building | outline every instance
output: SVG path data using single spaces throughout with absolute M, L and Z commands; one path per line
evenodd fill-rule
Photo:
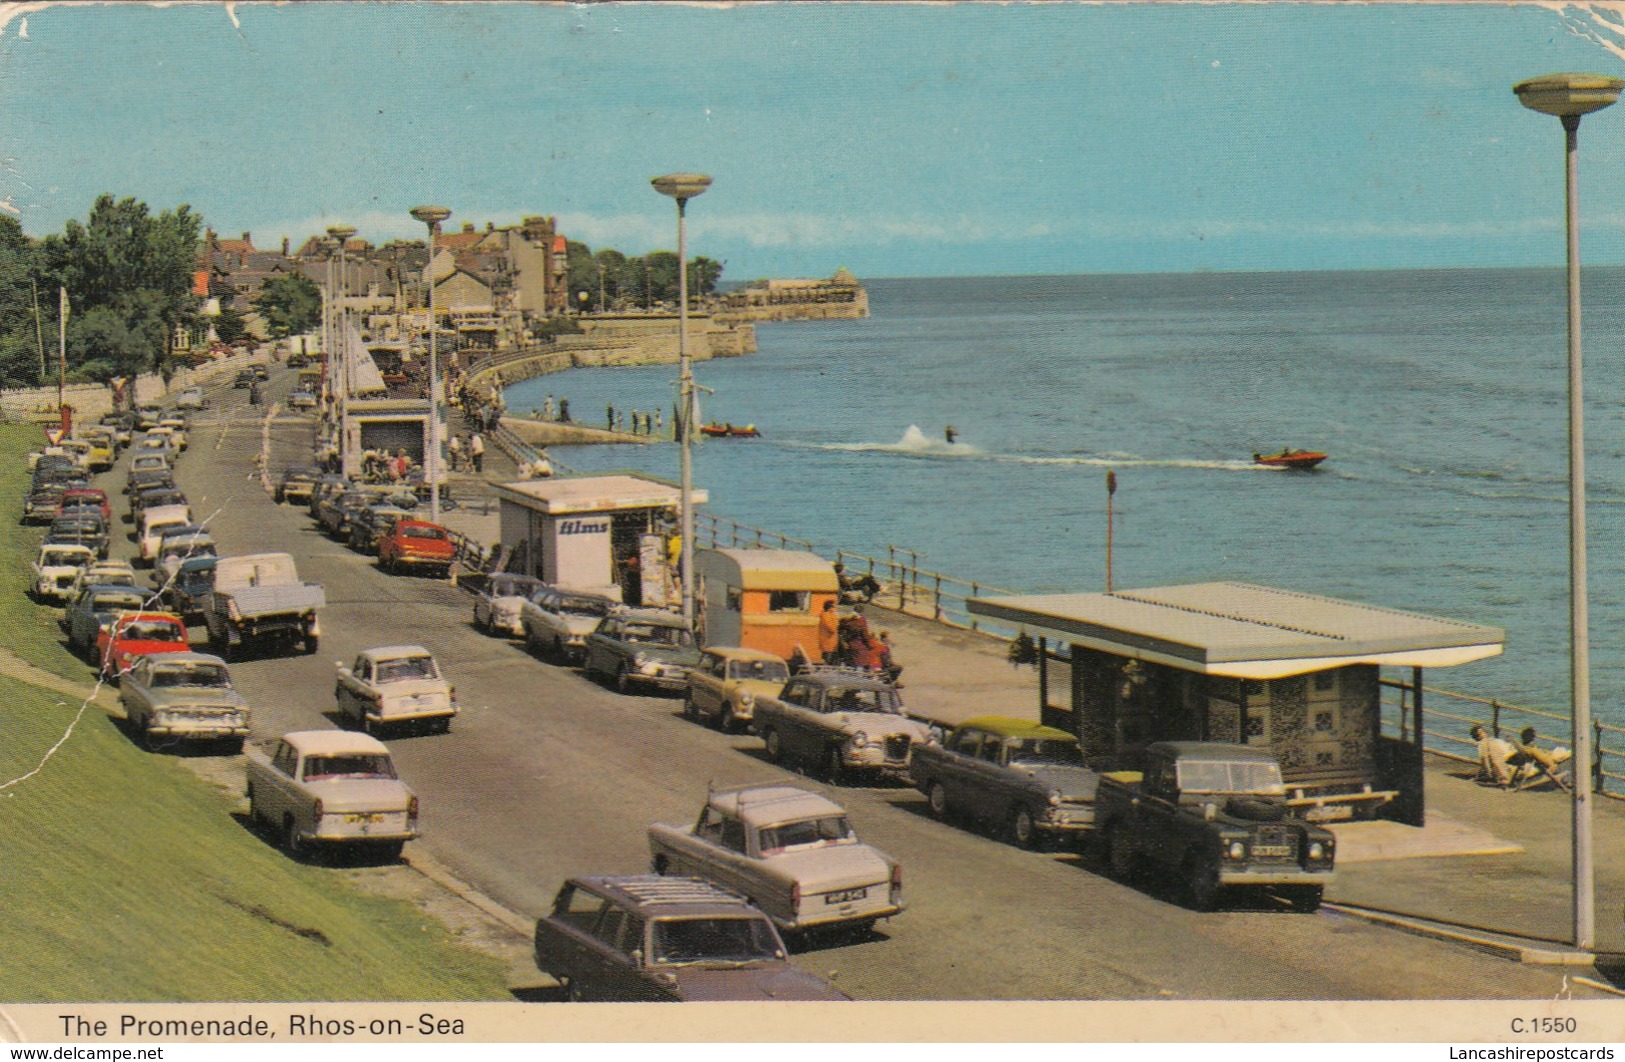
M 972 599 L 968 612 L 1019 627 L 1040 640 L 1041 648 L 1064 647 L 1059 661 L 1041 651 L 1040 708 L 1042 722 L 1077 733 L 1087 758 L 1098 766 L 1134 768 L 1147 743 L 1161 740 L 1208 740 L 1267 746 L 1276 755 L 1294 800 L 1335 817 L 1393 797 L 1383 814 L 1420 826 L 1422 815 L 1422 671 L 1500 654 L 1505 634 L 1496 628 L 1250 584 L 1222 582 L 1099 593 Z M 1397 706 L 1397 726 L 1383 727 L 1383 691 L 1401 685 L 1383 680 L 1382 667 L 1412 668 L 1411 695 Z

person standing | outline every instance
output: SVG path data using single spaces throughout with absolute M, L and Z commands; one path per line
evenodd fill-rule
M 613 404 L 609 404 L 606 409 L 606 430 L 613 431 L 615 428 L 615 418 L 616 414 Z
M 469 448 L 470 458 L 475 474 L 483 474 L 483 461 L 485 446 L 482 435 L 477 431 L 470 437 Z
M 818 631 L 818 649 L 823 663 L 834 663 L 839 647 L 839 628 L 840 620 L 835 600 L 826 600 L 819 618 Z
M 448 445 L 449 451 L 449 461 L 452 472 L 461 472 L 462 457 L 463 453 L 460 437 L 453 433 Z
M 559 401 L 559 418 L 560 422 L 568 424 L 571 420 L 569 409 L 569 402 L 567 398 L 561 398 Z
M 545 399 L 542 409 L 542 418 L 547 421 L 551 421 L 554 419 L 555 407 L 555 402 L 553 394 L 548 394 Z

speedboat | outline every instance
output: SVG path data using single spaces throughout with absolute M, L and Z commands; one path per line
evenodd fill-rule
M 1324 452 L 1289 448 L 1270 454 L 1253 453 L 1254 463 L 1267 466 L 1307 470 L 1313 469 L 1328 457 Z
M 710 437 L 753 438 L 761 436 L 759 431 L 754 425 L 738 426 L 713 422 L 699 426 L 699 431 L 703 434 Z

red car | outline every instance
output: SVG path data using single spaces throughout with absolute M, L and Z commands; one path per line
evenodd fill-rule
M 186 628 L 180 616 L 165 612 L 132 612 L 119 615 L 114 622 L 101 630 L 97 637 L 97 650 L 103 677 L 115 678 L 129 668 L 136 657 L 160 653 L 190 651 Z
M 105 491 L 99 488 L 81 487 L 71 487 L 64 492 L 58 506 L 58 515 L 69 509 L 94 503 L 100 507 L 104 521 L 111 523 L 111 508 L 109 499 Z
M 446 527 L 428 521 L 401 519 L 395 523 L 392 530 L 378 541 L 379 566 L 393 574 L 406 569 L 425 569 L 444 577 L 456 559 L 456 547 Z

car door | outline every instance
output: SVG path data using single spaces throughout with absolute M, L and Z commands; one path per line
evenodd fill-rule
M 372 661 L 364 656 L 357 656 L 348 672 L 341 672 L 339 676 L 338 691 L 339 709 L 345 715 L 360 718 L 366 713 L 362 695 L 370 688 L 373 675 Z
M 985 736 L 982 731 L 963 727 L 954 733 L 947 753 L 941 757 L 943 763 L 939 778 L 952 806 L 975 816 L 980 814 L 977 789 L 973 783 L 975 764 L 980 756 Z
M 788 704 L 786 713 L 789 735 L 789 745 L 793 755 L 805 764 L 821 765 L 832 733 L 831 722 L 826 718 L 830 690 L 810 683 L 801 684 L 801 692 L 794 702 Z
M 700 713 L 708 716 L 720 713 L 725 696 L 725 681 L 727 661 L 721 654 L 707 651 L 703 653 L 700 665 L 690 671 L 691 698 Z
M 661 996 L 642 976 L 641 963 L 643 956 L 645 921 L 637 913 L 612 903 L 607 905 L 593 932 L 598 946 L 594 951 L 597 967 L 592 976 L 596 998 L 627 1002 L 654 1001 Z
M 603 966 L 599 943 L 594 932 L 607 904 L 606 899 L 578 884 L 565 884 L 556 897 L 552 914 L 539 924 L 536 951 L 536 963 L 557 980 L 569 982 L 587 998 L 592 998 Z

